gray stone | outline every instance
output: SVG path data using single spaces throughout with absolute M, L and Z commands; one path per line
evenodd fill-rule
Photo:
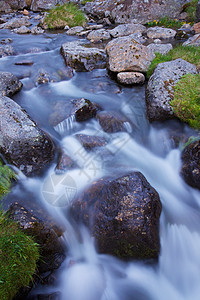
M 35 27 L 31 28 L 31 33 L 34 34 L 40 34 L 44 33 L 44 31 L 41 27 L 37 26 L 33 26 Z
M 144 36 L 143 36 L 141 32 L 136 32 L 138 33 L 134 33 L 130 35 L 129 34 L 129 38 L 131 38 L 135 40 L 137 42 L 141 44 L 144 44 L 147 40 L 148 39 Z
M 168 43 L 169 44 L 159 44 L 151 43 L 153 44 L 149 44 L 147 47 L 155 53 L 156 52 L 158 52 L 164 55 L 165 54 L 169 52 L 173 47 L 172 48 L 172 44 Z
M 20 28 L 15 28 L 13 31 L 18 34 L 27 34 L 31 32 L 30 28 L 29 28 L 25 26 L 21 26 Z
M 143 84 L 145 82 L 145 78 L 144 74 L 137 72 L 122 72 L 117 74 L 117 79 L 121 84 L 128 85 L 139 84 Z
M 200 34 L 195 34 L 195 35 L 191 37 L 186 41 L 183 43 L 183 46 L 200 46 Z
M 16 18 L 12 19 L 5 23 L 0 25 L 0 28 L 8 29 L 12 29 L 19 28 L 22 26 L 30 26 L 31 24 L 29 20 L 30 19 L 26 17 L 22 17 L 20 18 Z
M 138 33 L 138 32 L 143 33 L 146 29 L 146 27 L 140 24 L 121 24 L 123 25 L 118 25 L 118 26 L 111 30 L 109 30 L 110 35 L 113 37 L 119 37 L 126 36 L 131 34 Z
M 23 86 L 21 82 L 20 82 L 16 76 L 11 73 L 7 72 L 0 72 L 0 96 L 11 96 L 21 90 L 22 86 Z
M 155 56 L 155 55 L 151 50 L 129 37 L 119 37 L 109 42 L 106 47 L 106 50 L 109 58 L 108 65 L 109 70 L 116 72 L 133 71 L 146 72 L 151 63 Z
M 106 54 L 104 50 L 96 48 L 90 48 L 86 47 L 79 42 L 80 41 L 76 41 L 74 42 L 68 42 L 62 45 L 61 48 L 61 54 L 63 55 L 66 65 L 71 67 L 78 71 L 90 71 L 94 69 L 101 68 L 105 68 L 106 64 Z
M 68 32 L 65 32 L 69 35 L 77 35 L 75 34 L 79 33 L 85 29 L 81 26 L 76 26 L 74 27 L 73 27 L 66 31 Z
M 4 45 L 0 46 L 0 57 L 4 57 L 8 56 L 15 55 L 15 51 L 13 47 L 14 46 L 8 45 Z
M 111 38 L 110 34 L 107 30 L 103 29 L 97 29 L 99 30 L 94 30 L 90 32 L 87 36 L 87 39 L 90 40 L 90 41 L 95 43 L 101 41 L 107 40 Z
M 154 72 L 150 78 L 147 87 L 146 99 L 147 109 L 147 116 L 150 121 L 161 121 L 169 119 L 174 118 L 174 114 L 170 102 L 174 96 L 174 92 L 173 88 L 182 76 L 188 73 L 197 74 L 196 66 L 182 59 L 177 59 L 175 60 L 158 64 Z
M 33 11 L 42 11 L 49 10 L 53 8 L 58 4 L 59 4 L 60 1 L 61 3 L 61 4 L 66 1 L 52 0 L 47 0 L 49 1 L 43 0 L 32 0 L 31 9 Z
M 9 98 L 4 96 L 0 96 L 0 121 L 1 119 L 0 128 L 0 152 L 10 164 L 14 165 L 26 175 L 31 175 L 37 173 L 39 173 L 54 159 L 55 149 L 54 145 L 50 137 L 44 132 L 37 127 L 35 123 L 31 120 L 27 114 L 19 105 Z
M 153 39 L 165 39 L 174 38 L 176 34 L 176 31 L 170 28 L 166 28 L 155 26 L 157 27 L 151 27 L 147 29 L 146 33 L 148 38 Z

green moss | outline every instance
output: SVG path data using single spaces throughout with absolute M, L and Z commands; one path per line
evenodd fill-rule
M 84 5 L 88 2 L 93 2 L 95 0 L 82 0 L 81 3 L 83 5 Z
M 14 297 L 21 287 L 27 286 L 32 279 L 32 277 L 36 269 L 36 263 L 39 257 L 38 247 L 36 243 L 34 243 L 33 239 L 23 233 L 18 227 L 17 223 L 16 223 L 9 219 L 3 211 L 0 211 L 0 276 L 0 300 L 9 300 Z
M 178 45 L 169 51 L 167 54 L 163 55 L 159 53 L 156 53 L 156 56 L 152 62 L 147 72 L 147 77 L 149 78 L 152 74 L 158 64 L 161 63 L 177 59 L 177 58 L 181 58 L 191 63 L 197 65 L 195 66 L 200 67 L 200 58 L 199 60 L 200 54 L 200 47 L 190 46 L 186 46 Z
M 49 29 L 59 28 L 63 28 L 67 25 L 70 27 L 78 26 L 82 26 L 86 23 L 86 19 L 83 13 L 78 7 L 78 6 L 72 3 L 68 3 L 61 6 L 58 6 L 50 11 L 48 16 L 46 17 L 45 22 L 46 22 Z
M 175 86 L 174 91 L 174 98 L 171 102 L 170 104 L 172 105 L 174 112 L 177 117 L 184 122 L 188 123 L 190 126 L 196 129 L 200 129 L 200 74 L 195 75 L 189 74 L 187 74 L 183 76 L 182 77 Z
M 186 11 L 188 15 L 188 19 L 187 17 L 188 21 L 189 21 L 193 23 L 195 20 L 196 13 L 196 9 L 198 1 L 199 0 L 194 0 L 185 4 L 185 13 Z
M 7 165 L 3 165 L 2 161 L 0 159 L 0 199 L 6 194 L 10 191 L 11 186 L 12 182 L 13 181 L 11 180 L 16 178 L 15 174 Z

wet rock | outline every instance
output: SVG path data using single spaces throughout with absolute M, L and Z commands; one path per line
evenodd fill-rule
M 31 33 L 34 34 L 40 34 L 44 33 L 44 31 L 41 27 L 37 26 L 33 26 L 35 27 L 31 28 Z
M 176 34 L 176 31 L 170 28 L 166 28 L 155 26 L 157 27 L 152 27 L 148 29 L 147 29 L 146 33 L 148 38 L 153 39 L 165 39 L 174 38 Z
M 29 20 L 30 19 L 26 17 L 23 17 L 19 18 L 14 18 L 5 23 L 0 25 L 0 28 L 8 29 L 12 29 L 19 28 L 22 26 L 30 26 L 31 24 Z
M 191 143 L 187 146 L 184 149 L 181 155 L 182 164 L 181 173 L 181 174 L 185 181 L 191 186 L 199 189 L 200 191 L 200 139 Z
M 27 34 L 31 32 L 31 31 L 28 27 L 24 26 L 19 27 L 21 28 L 17 28 L 13 30 L 15 33 L 20 34 Z
M 108 63 L 108 69 L 113 72 L 135 71 L 142 72 L 146 72 L 151 63 L 155 56 L 155 55 L 151 50 L 129 37 L 119 37 L 109 42 L 106 47 L 106 50 L 109 58 Z
M 183 43 L 183 46 L 198 46 L 196 47 L 200 46 L 200 34 L 195 34 L 195 35 L 191 37 L 186 41 Z
M 115 0 L 93 0 L 95 1 L 85 3 L 84 10 L 91 15 L 99 19 L 103 19 L 105 17 L 109 18 L 113 22 L 117 24 L 131 23 L 141 23 L 145 24 L 146 22 L 156 20 L 162 18 L 163 16 L 167 16 L 173 19 L 178 17 L 182 9 L 182 5 L 181 1 L 172 0 L 152 1 L 136 0 L 138 1 L 132 0 L 117 1 Z
M 117 74 L 117 78 L 118 82 L 120 82 L 122 84 L 127 85 L 140 84 L 144 84 L 145 80 L 145 78 L 144 74 L 137 72 L 122 72 Z
M 15 62 L 15 65 L 29 66 L 31 66 L 35 63 L 33 61 L 25 60 L 21 61 Z
M 77 167 L 77 164 L 65 153 L 61 152 L 59 156 L 57 165 L 56 167 L 56 171 L 61 172 L 65 172 L 70 169 L 73 169 Z
M 193 30 L 194 30 L 195 34 L 199 34 L 200 32 L 200 22 L 199 22 L 195 24 L 194 24 L 192 28 L 190 29 Z
M 9 45 L 3 45 L 1 46 L 0 47 L 0 58 L 3 57 L 15 55 L 15 48 L 14 50 L 13 46 Z
M 0 43 L 3 44 L 9 44 L 13 42 L 14 41 L 10 38 L 4 38 L 6 39 L 2 39 Z
M 126 131 L 124 124 L 124 123 L 128 121 L 120 114 L 116 112 L 109 111 L 109 112 L 102 111 L 97 114 L 97 118 L 99 122 L 99 123 L 104 131 L 110 133 L 118 132 L 122 131 Z
M 85 29 L 81 26 L 76 26 L 74 27 L 73 27 L 68 30 L 67 29 L 67 34 L 70 35 L 77 35 L 75 34 L 79 33 Z
M 146 27 L 141 24 L 121 24 L 123 25 L 118 25 L 118 26 L 111 30 L 109 30 L 110 35 L 115 38 L 118 37 L 126 36 L 131 34 L 138 33 L 143 33 L 146 29 Z
M 0 115 L 1 123 L 0 132 L 1 136 L 0 143 L 0 151 L 7 161 L 17 167 L 26 175 L 30 175 L 41 172 L 50 162 L 54 159 L 55 149 L 53 142 L 49 136 L 44 132 L 37 127 L 35 123 L 31 120 L 24 110 L 16 103 L 12 100 L 7 97 L 1 96 L 0 99 Z
M 23 232 L 29 235 L 34 237 L 35 242 L 39 244 L 40 259 L 37 265 L 39 273 L 43 273 L 57 269 L 61 265 L 65 258 L 65 250 L 63 245 L 56 233 L 52 228 L 47 225 L 42 221 L 35 216 L 29 211 L 18 203 L 14 203 L 8 210 L 9 217 L 18 223 Z
M 62 45 L 61 48 L 61 54 L 63 55 L 66 65 L 71 67 L 75 69 L 77 71 L 92 71 L 90 70 L 101 68 L 105 68 L 106 64 L 106 54 L 104 50 L 96 48 L 90 48 L 86 47 L 79 42 L 75 41 L 76 42 L 68 42 Z
M 160 248 L 159 235 L 159 218 L 161 211 L 161 205 L 158 193 L 147 181 L 143 175 L 139 172 L 132 172 L 118 178 L 103 178 L 96 181 L 73 202 L 72 207 L 72 211 L 76 219 L 83 222 L 88 225 L 97 242 L 98 248 L 101 253 L 106 253 L 125 258 L 132 258 L 143 259 L 158 258 Z
M 170 102 L 173 98 L 174 92 L 173 88 L 181 77 L 187 73 L 196 74 L 197 72 L 196 66 L 185 61 L 181 59 L 177 59 L 172 61 L 158 64 L 154 72 L 150 78 L 147 85 L 146 94 L 147 114 L 149 121 L 161 121 L 169 119 L 174 118 L 174 114 Z
M 77 122 L 82 122 L 92 118 L 95 117 L 98 109 L 98 107 L 93 103 L 90 100 L 82 98 L 80 99 L 71 100 L 74 105 L 75 113 L 75 118 Z
M 75 135 L 76 137 L 85 149 L 90 150 L 96 147 L 101 147 L 106 145 L 106 140 L 102 137 L 97 136 L 93 136 L 82 134 L 77 134 Z
M 90 32 L 87 36 L 87 39 L 94 43 L 99 42 L 110 39 L 111 38 L 110 34 L 107 30 L 103 29 L 97 29 L 99 30 L 94 30 Z
M 146 47 L 148 48 L 154 52 L 154 53 L 157 52 L 158 52 L 164 55 L 165 54 L 169 52 L 173 47 L 172 48 L 172 44 L 168 43 L 169 44 L 159 44 L 153 43 L 151 44 L 150 44 Z
M 0 97 L 1 95 L 6 96 L 11 96 L 21 90 L 21 89 L 23 85 L 18 79 L 16 76 L 11 73 L 7 72 L 0 72 Z
M 47 294 L 39 294 L 34 296 L 29 299 L 31 300 L 61 300 L 62 298 L 62 294 L 59 292 L 53 292 L 55 293 Z

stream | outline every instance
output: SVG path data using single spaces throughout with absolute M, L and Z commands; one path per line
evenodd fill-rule
M 18 182 L 6 200 L 6 208 L 15 199 L 29 209 L 36 205 L 48 214 L 65 229 L 64 239 L 68 249 L 67 258 L 56 273 L 57 278 L 56 282 L 48 285 L 38 286 L 32 290 L 31 295 L 40 294 L 48 294 L 60 291 L 62 300 L 192 300 L 200 300 L 200 257 L 199 253 L 200 245 L 200 192 L 188 186 L 179 175 L 181 165 L 180 154 L 180 147 L 176 146 L 172 137 L 175 133 L 181 136 L 195 135 L 189 127 L 174 120 L 162 123 L 150 124 L 145 115 L 145 86 L 133 87 L 123 87 L 110 78 L 106 69 L 75 73 L 70 80 L 65 74 L 66 67 L 60 52 L 61 44 L 68 41 L 78 39 L 74 36 L 68 36 L 62 32 L 55 33 L 49 32 L 39 35 L 19 35 L 3 28 L 0 39 L 9 38 L 13 40 L 12 44 L 18 55 L 1 58 L 0 71 L 8 71 L 18 76 L 24 84 L 22 90 L 12 98 L 26 110 L 31 117 L 40 127 L 51 135 L 57 145 L 77 163 L 77 167 L 61 174 L 55 172 L 56 160 L 42 176 L 28 178 L 20 173 Z M 133 261 L 125 262 L 108 255 L 99 254 L 94 240 L 89 234 L 86 228 L 78 228 L 66 217 L 68 208 L 73 198 L 95 180 L 107 175 L 116 175 L 121 171 L 125 173 L 134 170 L 141 171 L 153 187 L 158 191 L 162 204 L 162 213 L 160 219 L 160 231 L 161 251 L 158 264 L 147 264 L 143 262 Z M 53 127 L 49 122 L 49 118 L 53 110 L 55 103 L 83 97 L 100 105 L 104 110 L 119 112 L 127 118 L 124 132 L 107 133 L 102 130 L 97 120 L 93 119 L 87 122 L 76 123 L 74 119 L 69 119 L 60 126 Z M 87 152 L 75 137 L 77 133 L 104 137 L 108 144 L 101 150 Z M 60 80 L 43 84 L 38 84 L 34 81 L 37 74 L 41 69 L 50 74 L 60 74 Z M 34 62 L 31 66 L 15 65 L 16 62 L 25 60 Z M 77 236 L 77 231 L 81 237 L 81 243 Z

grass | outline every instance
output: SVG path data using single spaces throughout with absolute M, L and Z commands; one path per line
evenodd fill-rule
M 78 6 L 72 3 L 67 3 L 65 4 L 57 7 L 51 10 L 45 20 L 49 29 L 53 29 L 57 28 L 61 29 L 65 27 L 67 25 L 70 27 L 78 26 L 82 26 L 86 23 L 86 19 L 83 12 L 78 8 Z
M 197 68 L 200 68 L 200 58 L 199 60 L 200 54 L 200 47 L 190 46 L 186 46 L 178 45 L 172 49 L 165 55 L 159 54 L 161 53 L 156 53 L 156 56 L 152 62 L 147 72 L 147 78 L 149 78 L 152 74 L 158 64 L 161 63 L 177 59 L 177 58 L 181 58 L 197 66 Z
M 9 192 L 12 184 L 12 179 L 14 179 L 16 178 L 15 174 L 7 165 L 3 165 L 2 161 L 0 159 L 0 199 Z
M 21 287 L 27 286 L 32 279 L 32 277 L 36 269 L 36 263 L 39 257 L 39 254 L 37 245 L 32 238 L 24 234 L 18 227 L 17 223 L 9 219 L 4 211 L 0 211 L 0 274 L 0 300 L 10 300 L 14 297 Z
M 188 18 L 188 22 L 189 21 L 193 23 L 194 23 L 195 19 L 196 12 L 196 8 L 197 6 L 198 0 L 194 0 L 185 4 L 185 8 L 184 11 L 187 12 L 188 16 L 187 20 Z
M 84 5 L 88 2 L 93 2 L 95 0 L 82 0 L 81 3 L 83 5 Z
M 158 20 L 155 20 L 151 22 L 146 23 L 145 25 L 148 27 L 160 26 L 164 26 L 166 28 L 170 28 L 177 29 L 181 27 L 182 25 L 186 23 L 187 22 L 182 22 L 176 19 L 172 19 L 166 16 L 167 17 L 164 17 L 157 21 Z
M 177 117 L 184 122 L 188 123 L 189 125 L 195 129 L 200 129 L 200 74 L 192 75 L 194 74 L 186 74 L 179 80 L 174 89 L 174 98 L 171 102 L 170 104 L 172 105 L 174 112 Z

